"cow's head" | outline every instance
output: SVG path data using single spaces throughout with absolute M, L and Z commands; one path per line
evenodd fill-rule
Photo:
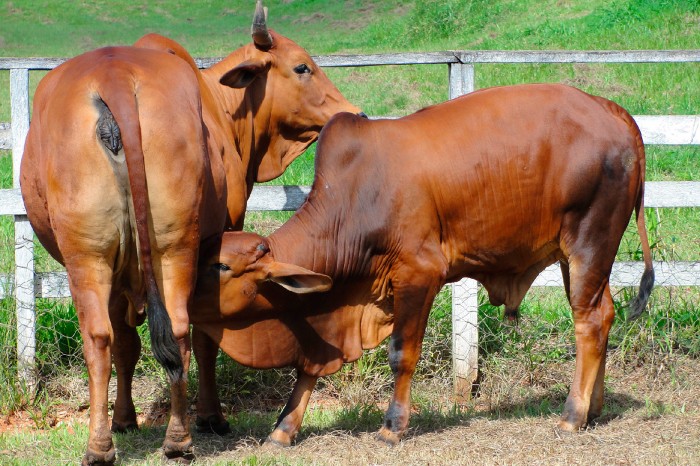
M 317 138 L 319 132 L 332 116 L 340 112 L 360 113 L 360 109 L 348 102 L 304 49 L 291 40 L 268 29 L 266 22 L 266 13 L 258 0 L 252 26 L 253 43 L 246 47 L 244 60 L 221 76 L 220 83 L 233 88 L 246 88 L 246 100 L 252 108 L 244 110 L 252 112 L 256 127 L 261 127 L 269 136 L 269 140 L 256 142 L 266 149 L 266 153 L 258 163 L 256 177 L 257 181 L 266 181 L 281 175 L 285 168 Z M 245 115 L 232 115 L 234 119 Z
M 205 242 L 200 250 L 200 255 L 197 284 L 194 299 L 196 308 L 214 310 L 220 315 L 226 317 L 254 307 L 262 282 L 273 282 L 293 293 L 302 294 L 327 291 L 332 287 L 332 279 L 326 275 L 316 273 L 302 267 L 277 261 L 272 257 L 267 240 L 263 237 L 253 233 L 235 231 L 226 233 Z

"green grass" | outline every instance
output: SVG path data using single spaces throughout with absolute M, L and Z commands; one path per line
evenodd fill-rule
M 312 0 L 268 1 L 270 26 L 306 47 L 313 54 L 457 50 L 462 49 L 695 49 L 700 43 L 700 4 L 695 0 L 561 0 L 480 2 L 472 0 L 414 1 L 351 0 L 340 2 Z M 17 0 L 0 5 L 0 55 L 69 57 L 102 45 L 131 44 L 146 32 L 158 32 L 182 42 L 194 56 L 222 56 L 248 41 L 253 1 L 162 2 L 122 1 L 109 4 L 93 2 Z M 635 114 L 696 114 L 700 113 L 699 63 L 670 64 L 550 64 L 514 65 L 484 64 L 475 66 L 476 88 L 530 82 L 565 82 L 616 101 Z M 573 360 L 573 325 L 562 289 L 532 289 L 522 306 L 522 323 L 516 328 L 501 319 L 502 310 L 489 305 L 481 292 L 479 310 L 481 367 L 493 373 L 517 366 L 533 377 L 549 363 Z M 634 323 L 624 323 L 624 306 L 634 293 L 627 289 L 614 290 L 618 315 L 610 337 L 611 352 L 629 367 L 682 354 L 696 361 L 700 353 L 700 294 L 696 288 L 655 288 L 650 312 Z M 404 115 L 447 98 L 447 67 L 443 65 L 326 69 L 327 73 L 348 99 L 372 115 Z M 374 431 L 381 422 L 381 412 L 374 403 L 386 401 L 392 379 L 383 345 L 319 383 L 319 389 L 332 394 L 343 393 L 348 407 L 338 410 L 311 410 L 305 423 L 306 434 L 321 433 L 333 428 Z M 45 383 L 64 371 L 85 376 L 75 311 L 66 301 L 38 301 L 38 354 L 40 379 Z M 700 209 L 677 209 L 649 209 L 646 213 L 655 260 L 699 260 Z M 34 398 L 28 389 L 16 383 L 14 347 L 14 304 L 6 298 L 0 305 L 0 415 L 27 408 L 38 428 L 44 425 L 53 407 L 51 400 Z M 54 427 L 50 432 L 28 432 L 0 438 L 0 451 L 20 452 L 10 457 L 35 463 L 77 462 L 83 453 L 88 431 L 80 425 Z M 250 371 L 222 356 L 218 361 L 222 399 L 233 405 L 267 397 L 279 405 L 289 393 L 293 376 L 290 371 Z M 435 383 L 448 388 L 451 378 L 451 333 L 450 292 L 443 290 L 432 312 L 415 384 Z M 700 147 L 652 146 L 647 148 L 648 180 L 700 180 Z M 156 450 L 164 437 L 162 428 L 151 428 L 119 445 L 126 463 L 142 460 L 158 464 Z M 447 422 L 459 422 L 460 413 L 435 415 L 433 392 L 417 390 L 418 412 L 413 425 L 438 429 Z M 231 413 L 237 436 L 265 437 L 276 416 L 268 411 L 259 416 L 245 411 Z M 314 146 L 272 184 L 309 185 L 313 179 Z M 12 219 L 0 220 L 0 273 L 13 271 L 14 235 Z M 531 407 L 522 403 L 513 415 L 554 412 L 565 393 L 569 378 L 551 388 L 555 400 L 543 399 Z M 249 213 L 246 226 L 268 234 L 292 213 Z M 618 260 L 641 259 L 637 231 L 631 223 L 621 245 Z M 140 328 L 145 353 L 137 369 L 138 375 L 163 374 L 150 355 L 146 328 Z M 9 72 L 0 70 L 0 121 L 10 121 Z M 0 187 L 12 187 L 12 161 L 5 150 L 0 156 Z M 37 271 L 56 270 L 61 267 L 37 246 Z M 668 410 L 651 399 L 648 414 L 654 416 Z M 45 72 L 31 72 L 30 87 L 33 91 Z M 272 460 L 252 456 L 245 464 L 267 464 Z M 194 399 L 196 383 L 190 383 L 190 394 Z M 492 415 L 503 415 L 500 407 Z

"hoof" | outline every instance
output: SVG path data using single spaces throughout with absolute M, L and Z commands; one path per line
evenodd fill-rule
M 284 448 L 290 447 L 294 439 L 293 437 L 289 435 L 285 432 L 279 429 L 275 429 L 265 440 L 265 444 L 269 444 L 277 447 Z
M 197 417 L 196 424 L 197 432 L 202 433 L 213 433 L 222 436 L 231 432 L 230 426 L 229 422 L 222 417 L 213 415 L 206 418 Z
M 168 457 L 167 455 L 164 455 L 167 462 L 168 463 L 173 464 L 171 463 L 180 464 L 191 464 L 194 460 L 195 458 L 193 453 L 191 453 L 187 455 L 172 457 Z
M 116 451 L 113 446 L 106 452 L 96 452 L 92 449 L 88 448 L 85 455 L 82 460 L 81 464 L 84 466 L 91 465 L 111 465 L 115 463 L 116 457 Z
M 585 429 L 585 425 L 581 426 L 562 419 L 558 423 L 556 427 L 556 431 L 560 433 L 567 434 L 575 433 Z
M 191 463 L 195 458 L 191 440 L 177 443 L 173 442 L 166 442 L 163 446 L 163 453 L 167 460 L 180 463 L 187 464 Z
M 383 426 L 377 434 L 377 439 L 391 446 L 396 446 L 400 441 L 403 433 L 397 433 L 390 430 Z
M 138 424 L 136 422 L 120 423 L 113 421 L 111 427 L 111 431 L 114 433 L 124 433 L 131 432 L 139 430 Z

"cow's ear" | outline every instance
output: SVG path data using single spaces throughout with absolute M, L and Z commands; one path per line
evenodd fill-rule
M 298 294 L 302 294 L 316 292 L 323 292 L 329 290 L 332 285 L 332 279 L 326 275 L 317 273 L 296 265 L 278 262 L 274 262 L 268 266 L 268 279 L 278 284 L 288 290 Z
M 265 60 L 246 60 L 224 74 L 220 79 L 220 83 L 223 85 L 234 88 L 244 88 L 251 84 L 256 78 L 267 71 L 269 64 L 269 62 Z

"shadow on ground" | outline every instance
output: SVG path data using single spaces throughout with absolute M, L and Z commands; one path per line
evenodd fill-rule
M 425 434 L 438 433 L 457 427 L 467 427 L 473 419 L 504 419 L 541 418 L 541 423 L 554 423 L 553 415 L 559 415 L 566 396 L 556 387 L 543 393 L 523 398 L 513 403 L 503 403 L 486 410 L 476 410 L 468 405 L 455 405 L 440 409 L 423 408 L 413 413 L 405 439 L 417 438 Z M 198 433 L 192 423 L 193 441 L 197 458 L 201 460 L 215 457 L 225 452 L 247 447 L 259 447 L 274 427 L 278 412 L 245 410 L 228 417 L 233 432 L 223 436 L 211 434 Z M 323 408 L 309 417 L 298 437 L 296 444 L 301 445 L 309 438 L 339 433 L 356 438 L 377 432 L 383 421 L 383 411 L 375 405 L 362 405 L 348 408 Z M 115 441 L 121 462 L 138 461 L 158 453 L 165 435 L 165 426 L 144 427 L 140 431 L 117 435 Z M 604 413 L 591 428 L 605 425 L 643 406 L 644 402 L 622 393 L 607 393 Z

